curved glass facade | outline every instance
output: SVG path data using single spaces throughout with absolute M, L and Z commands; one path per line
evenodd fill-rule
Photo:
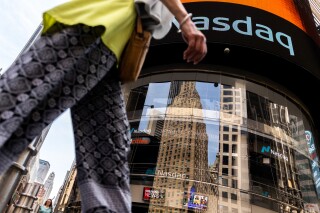
M 229 213 L 258 212 L 309 212 L 318 210 L 320 191 L 320 177 L 318 159 L 311 122 L 300 106 L 275 90 L 240 78 L 207 73 L 180 71 L 143 78 L 134 83 L 124 86 L 128 116 L 131 127 L 132 139 L 129 161 L 130 165 L 133 212 L 225 212 Z

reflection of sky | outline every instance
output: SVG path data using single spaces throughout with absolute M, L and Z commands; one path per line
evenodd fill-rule
M 146 97 L 142 114 L 143 118 L 146 114 L 148 114 L 151 108 L 151 106 L 162 114 L 165 114 L 166 107 L 167 107 L 169 92 L 171 83 L 169 82 L 165 82 L 167 83 L 150 83 L 148 89 Z M 149 121 L 148 119 L 142 119 L 139 126 L 139 130 L 143 130 L 146 129 Z
M 145 101 L 142 115 L 143 115 L 139 125 L 139 130 L 143 130 L 147 128 L 149 120 L 145 115 L 149 114 L 153 109 L 156 110 L 162 114 L 164 114 L 167 106 L 169 94 L 170 87 L 171 83 L 167 82 L 165 83 L 150 83 L 149 86 Z M 215 111 L 220 112 L 220 87 L 215 87 L 213 83 L 196 82 L 196 89 L 200 97 L 201 101 L 202 109 L 204 110 L 203 114 L 209 115 L 208 111 Z M 204 122 L 206 125 L 206 132 L 208 136 L 208 161 L 209 165 L 213 164 L 215 160 L 217 152 L 219 151 L 219 121 L 215 116 L 211 116 L 204 120 Z M 152 110 L 150 106 L 154 107 Z

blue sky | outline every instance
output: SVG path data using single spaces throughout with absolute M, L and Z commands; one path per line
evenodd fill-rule
M 24 46 L 41 22 L 42 18 L 42 13 L 46 10 L 61 3 L 66 2 L 66 0 L 1 0 L 0 15 L 1 13 L 0 32 L 0 68 L 2 68 L 1 74 L 10 66 Z M 50 197 L 56 196 L 57 193 L 64 180 L 67 170 L 69 170 L 75 155 L 74 154 L 74 143 L 72 131 L 72 126 L 70 120 L 70 114 L 68 110 L 54 122 L 47 136 L 40 152 L 40 159 L 42 159 L 50 162 L 51 167 L 48 174 L 54 171 L 56 175 L 52 192 Z

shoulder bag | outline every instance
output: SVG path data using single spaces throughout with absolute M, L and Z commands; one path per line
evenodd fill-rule
M 152 36 L 152 32 L 144 30 L 142 25 L 140 16 L 137 14 L 136 25 L 130 38 L 123 51 L 119 65 L 119 75 L 121 83 L 126 83 L 131 82 L 137 80 L 145 60 L 149 47 Z

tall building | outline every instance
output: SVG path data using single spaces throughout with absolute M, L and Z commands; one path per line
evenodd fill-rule
M 40 163 L 39 157 L 39 153 L 31 160 L 30 165 L 29 172 L 30 170 L 29 174 L 30 172 L 30 178 L 29 182 L 35 182 L 37 177 L 38 172 L 40 164 L 39 161 Z
M 155 178 L 152 186 L 152 190 L 160 190 L 160 192 L 166 194 L 161 198 L 151 198 L 150 203 L 149 212 L 170 211 L 177 211 L 184 208 L 186 213 L 189 207 L 195 207 L 203 205 L 208 211 L 213 212 L 217 205 L 214 186 L 203 184 L 201 182 L 214 183 L 214 178 L 208 170 L 208 137 L 206 133 L 206 126 L 203 122 L 202 117 L 203 117 L 202 108 L 199 95 L 197 91 L 195 82 L 176 82 L 179 84 L 172 84 L 171 89 L 178 85 L 177 93 L 171 93 L 172 100 L 167 109 L 163 127 L 158 156 L 155 172 Z M 171 199 L 165 197 L 165 195 L 172 195 Z M 193 204 L 194 200 L 199 203 Z M 184 199 L 184 203 L 180 201 Z
M 39 168 L 37 172 L 37 176 L 35 181 L 41 184 L 43 184 L 48 173 L 50 168 L 50 163 L 47 161 L 40 159 L 39 160 Z
M 251 207 L 246 200 L 249 200 L 249 195 L 241 194 L 241 189 L 250 191 L 249 174 L 248 167 L 249 163 L 248 152 L 248 144 L 240 141 L 247 140 L 246 135 L 242 134 L 241 127 L 244 126 L 244 122 L 243 118 L 246 117 L 246 105 L 244 101 L 246 96 L 245 92 L 245 85 L 241 81 L 237 81 L 234 86 L 228 85 L 219 85 L 220 95 L 220 101 L 221 105 L 220 110 L 220 119 L 219 154 L 219 177 L 221 177 L 219 185 L 224 186 L 219 188 L 219 212 L 250 212 Z M 253 208 L 251 212 L 255 212 Z
M 75 161 L 74 161 L 71 166 L 70 171 L 67 172 L 64 182 L 59 191 L 59 195 L 57 196 L 55 205 L 54 206 L 54 212 L 60 213 L 61 212 L 65 212 L 80 213 L 81 209 L 80 204 L 81 206 L 80 195 L 79 190 L 77 186 L 77 180 L 76 182 L 77 173 Z
M 49 198 L 53 199 L 52 198 L 54 197 L 49 197 L 53 187 L 54 182 L 55 174 L 54 172 L 51 172 L 48 177 L 44 184 L 44 186 L 45 194 L 44 194 L 42 203 L 44 204 L 45 201 Z

